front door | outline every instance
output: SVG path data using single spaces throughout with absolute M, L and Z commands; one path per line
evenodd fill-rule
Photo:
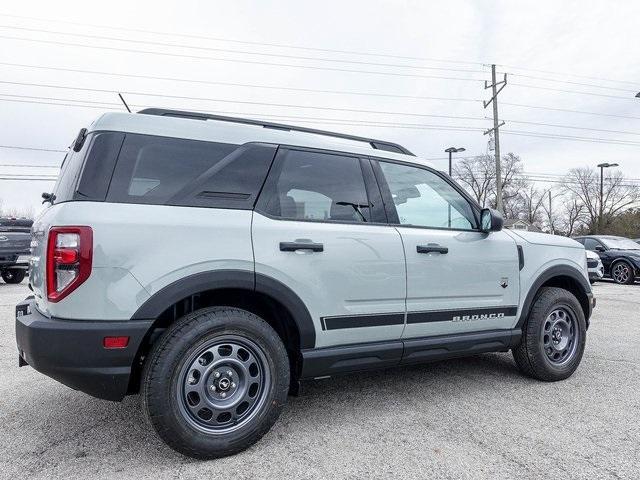
M 256 272 L 278 280 L 291 289 L 305 304 L 314 322 L 316 333 L 316 348 L 329 346 L 399 339 L 404 327 L 406 287 L 404 253 L 400 235 L 395 228 L 381 224 L 386 218 L 378 189 L 366 188 L 365 177 L 375 181 L 369 162 L 347 154 L 333 154 L 321 151 L 280 147 L 253 216 L 252 233 Z
M 467 199 L 442 175 L 425 167 L 380 161 L 376 170 L 384 179 L 383 185 L 394 212 L 405 250 L 407 271 L 407 323 L 402 337 L 407 338 L 432 336 L 513 328 L 515 324 L 519 297 L 519 265 L 517 247 L 513 239 L 504 232 L 482 233 L 478 228 L 477 214 Z

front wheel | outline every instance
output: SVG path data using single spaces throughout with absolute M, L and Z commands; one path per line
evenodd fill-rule
M 521 342 L 512 352 L 518 368 L 526 375 L 544 381 L 556 381 L 565 379 L 572 375 L 580 363 L 583 355 L 586 339 L 586 323 L 583 311 L 580 304 L 574 295 L 568 291 L 560 288 L 550 287 L 545 287 L 537 294 L 523 329 Z
M 250 312 L 230 307 L 214 307 L 197 311 L 180 319 L 166 331 L 154 346 L 143 373 L 142 396 L 143 408 L 151 423 L 162 439 L 176 451 L 195 458 L 210 459 L 238 453 L 259 440 L 270 428 L 278 417 L 286 401 L 289 385 L 289 363 L 285 347 L 276 332 L 263 320 Z
M 632 267 L 625 261 L 618 261 L 612 265 L 611 270 L 611 275 L 614 281 L 619 284 L 630 284 L 634 283 L 634 272 Z
M 26 274 L 25 270 L 19 269 L 8 269 L 1 272 L 2 279 L 8 284 L 17 284 L 21 283 L 24 279 Z

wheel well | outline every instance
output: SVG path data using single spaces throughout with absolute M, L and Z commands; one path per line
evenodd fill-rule
M 135 393 L 139 390 L 142 371 L 146 357 L 161 334 L 172 324 L 184 315 L 203 308 L 214 306 L 228 306 L 243 309 L 255 314 L 263 319 L 276 331 L 286 348 L 289 359 L 292 382 L 297 382 L 300 374 L 302 364 L 300 344 L 300 334 L 292 314 L 282 303 L 266 294 L 251 290 L 235 288 L 225 288 L 199 292 L 179 300 L 164 310 L 155 320 L 144 339 L 138 351 L 133 365 L 129 387 L 129 393 Z
M 590 307 L 589 303 L 589 299 L 582 285 L 577 280 L 570 276 L 562 275 L 558 276 L 554 276 L 543 283 L 538 290 L 544 287 L 556 287 L 564 289 L 572 293 L 578 300 L 583 310 L 585 318 L 588 321 Z

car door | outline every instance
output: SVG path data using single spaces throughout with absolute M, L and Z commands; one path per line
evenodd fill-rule
M 440 173 L 425 167 L 380 160 L 372 162 L 388 208 L 387 214 L 397 225 L 405 250 L 407 274 L 407 322 L 403 335 L 404 339 L 512 328 L 515 324 L 519 299 L 519 257 L 515 241 L 504 231 L 485 233 L 478 230 L 478 211 L 453 183 Z
M 385 224 L 386 216 L 379 191 L 369 162 L 353 155 L 281 146 L 254 211 L 252 230 L 256 273 L 278 280 L 295 293 L 305 304 L 314 322 L 317 347 L 400 339 L 404 325 L 406 287 L 404 253 L 400 236 L 396 229 Z

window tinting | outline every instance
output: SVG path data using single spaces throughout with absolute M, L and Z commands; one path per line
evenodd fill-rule
M 279 155 L 275 178 L 270 184 L 267 192 L 266 213 L 283 218 L 305 220 L 364 222 L 370 221 L 370 209 L 361 167 L 358 158 L 312 152 L 289 150 L 283 150 Z
M 476 228 L 476 220 L 469 202 L 445 180 L 436 174 L 421 168 L 385 162 L 379 163 L 388 184 L 399 219 L 400 224 L 440 228 L 471 229 Z
M 101 132 L 94 134 L 89 134 L 88 138 L 84 142 L 89 144 L 87 156 L 78 186 L 74 200 L 104 201 L 111 178 L 121 146 L 126 135 L 119 132 Z

